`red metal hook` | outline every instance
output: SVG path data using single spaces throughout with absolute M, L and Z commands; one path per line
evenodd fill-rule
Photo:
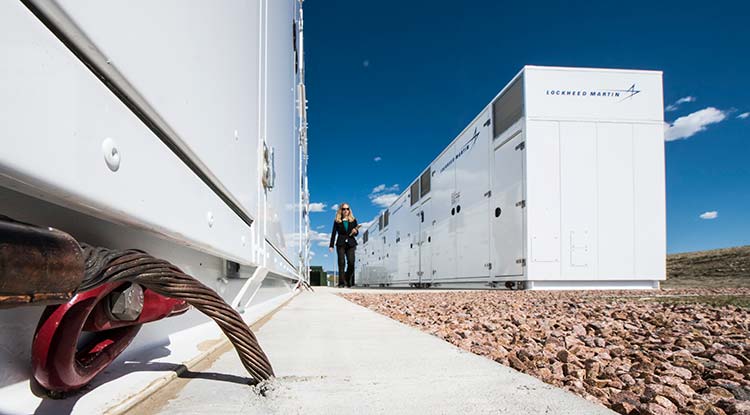
M 138 332 L 142 324 L 183 313 L 190 307 L 185 301 L 165 297 L 147 289 L 143 289 L 143 307 L 136 319 L 132 321 L 119 320 L 112 315 L 110 308 L 109 295 L 118 288 L 130 283 L 121 282 L 102 285 L 94 289 L 77 294 L 67 303 L 46 308 L 37 327 L 32 346 L 32 368 L 34 378 L 47 390 L 55 392 L 68 392 L 76 390 L 86 385 L 99 373 L 103 370 L 127 347 Z M 91 333 L 86 335 L 85 341 L 80 341 L 83 332 Z

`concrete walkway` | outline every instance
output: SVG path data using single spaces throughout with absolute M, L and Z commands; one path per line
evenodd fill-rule
M 246 386 L 247 376 L 233 350 L 228 351 L 216 359 L 208 369 L 194 369 L 135 408 L 132 413 L 228 414 L 241 413 L 286 414 L 453 414 L 460 413 L 483 414 L 613 414 L 608 409 L 487 359 L 461 350 L 440 339 L 404 325 L 334 295 L 335 289 L 316 287 L 316 293 L 302 293 L 274 315 L 256 334 L 274 365 L 277 377 L 260 394 L 260 387 Z

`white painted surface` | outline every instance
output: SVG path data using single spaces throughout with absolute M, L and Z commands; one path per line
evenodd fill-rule
M 524 267 L 518 260 L 525 257 L 524 250 L 525 245 L 524 234 L 525 208 L 517 204 L 524 199 L 524 150 L 520 147 L 525 141 L 525 134 L 521 133 L 494 149 L 493 153 L 492 202 L 489 215 L 491 223 L 492 251 L 490 256 L 493 266 L 490 272 L 492 276 L 524 276 Z M 499 216 L 495 213 L 499 208 Z
M 3 150 L 0 154 L 0 182 L 4 185 L 106 219 L 146 229 L 168 238 L 241 263 L 251 263 L 250 247 L 242 245 L 241 238 L 250 236 L 250 228 L 232 211 L 138 119 L 19 2 L 3 2 L 0 6 L 0 18 L 6 31 L 15 35 L 0 37 L 0 45 L 5 57 L 0 69 L 0 90 L 4 99 L 0 101 L 0 138 Z M 117 171 L 110 170 L 102 150 L 103 142 L 109 138 L 116 142 L 120 161 Z M 214 217 L 210 227 L 206 218 L 209 211 Z
M 612 278 L 616 276 L 634 275 L 634 231 L 635 225 L 634 221 L 633 148 L 632 126 L 628 124 L 597 123 L 596 127 L 598 142 L 596 159 L 597 163 L 597 213 L 599 278 Z
M 559 124 L 560 134 L 560 156 L 561 164 L 560 175 L 561 217 L 565 218 L 561 232 L 561 245 L 562 249 L 561 274 L 567 279 L 596 279 L 598 262 L 597 225 L 597 142 L 596 127 L 595 123 L 563 122 Z
M 636 225 L 634 237 L 635 273 L 640 278 L 655 278 L 659 280 L 666 280 L 666 214 L 664 148 L 663 134 L 664 130 L 660 124 L 633 124 L 634 186 L 634 219 Z
M 462 134 L 456 143 L 455 173 L 456 213 L 454 217 L 456 233 L 456 258 L 457 270 L 454 278 L 486 279 L 491 272 L 487 265 L 490 246 L 490 233 L 489 198 L 486 193 L 490 191 L 489 176 L 489 145 L 491 129 L 489 110 L 485 110 Z
M 535 121 L 527 120 L 526 160 L 527 242 L 529 249 L 529 257 L 527 261 L 527 274 L 540 279 L 560 279 L 561 244 L 561 217 L 559 201 L 561 197 L 560 180 L 560 150 L 559 123 L 554 121 Z
M 300 188 L 298 180 L 298 169 L 287 168 L 286 166 L 296 166 L 297 162 L 298 138 L 295 133 L 295 86 L 294 55 L 292 51 L 293 40 L 294 0 L 273 0 L 264 2 L 267 15 L 265 54 L 266 63 L 264 68 L 265 80 L 264 98 L 265 102 L 265 132 L 261 136 L 273 150 L 276 167 L 274 188 L 267 192 L 267 238 L 292 261 L 296 260 L 298 253 L 291 241 L 292 237 L 284 237 L 295 232 L 299 227 L 297 216 L 298 208 L 295 190 Z
M 452 144 L 432 165 L 431 190 L 432 208 L 435 224 L 433 228 L 433 244 L 432 249 L 433 259 L 432 263 L 434 272 L 433 280 L 442 280 L 455 277 L 457 273 L 456 257 L 455 212 L 455 201 L 453 197 L 455 188 L 455 165 L 453 161 L 455 156 L 454 146 Z
M 258 216 L 255 188 L 247 185 L 259 181 L 256 159 L 256 146 L 259 130 L 260 25 L 260 0 L 203 2 L 194 0 L 170 0 L 154 2 L 147 0 L 122 2 L 87 0 L 58 0 L 58 4 L 88 37 L 92 42 L 147 100 L 179 135 L 184 143 L 192 150 L 254 217 Z M 284 50 L 291 54 L 291 40 Z M 292 14 L 287 18 L 291 26 Z
M 537 118 L 563 120 L 648 121 L 656 122 L 663 121 L 662 73 L 657 71 L 617 70 L 526 66 L 523 71 L 525 79 L 526 116 L 531 119 Z
M 414 282 L 422 284 L 430 283 L 432 280 L 432 249 L 433 243 L 432 239 L 433 223 L 433 216 L 431 199 L 428 199 L 422 203 L 420 210 L 419 225 L 419 236 L 418 240 L 419 246 L 419 264 L 418 277 Z

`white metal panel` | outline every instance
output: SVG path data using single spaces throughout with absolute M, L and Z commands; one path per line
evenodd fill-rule
M 5 52 L 0 71 L 0 125 L 3 150 L 0 154 L 0 173 L 4 185 L 106 219 L 150 230 L 180 243 L 197 247 L 204 251 L 245 263 L 251 263 L 250 229 L 180 160 L 160 141 L 73 55 L 20 3 L 2 2 L 0 13 L 5 31 L 15 35 L 0 37 L 0 48 Z M 108 138 L 113 139 L 120 161 L 118 170 L 108 169 L 102 144 Z
M 562 240 L 562 278 L 567 279 L 595 279 L 597 274 L 597 149 L 596 142 L 597 132 L 595 123 L 563 122 L 560 125 L 560 153 Z
M 433 219 L 431 198 L 427 198 L 422 204 L 420 209 L 419 224 L 419 235 L 418 239 L 419 247 L 419 261 L 418 278 L 415 282 L 424 284 L 432 282 L 432 241 Z
M 492 254 L 493 269 L 491 271 L 491 276 L 520 276 L 524 274 L 523 264 L 519 261 L 525 258 L 525 249 L 524 227 L 525 209 L 521 203 L 524 199 L 524 154 L 523 145 L 525 137 L 522 133 L 509 140 L 493 150 L 492 203 L 491 216 Z
M 492 134 L 489 111 L 485 111 L 464 132 L 458 141 L 455 152 L 456 212 L 455 218 L 456 224 L 457 278 L 489 278 L 490 247 L 489 216 L 489 144 Z
M 265 105 L 265 132 L 262 136 L 273 151 L 275 165 L 280 167 L 285 166 L 297 166 L 296 157 L 298 150 L 298 142 L 295 129 L 295 85 L 293 41 L 294 0 L 274 0 L 266 2 L 265 63 L 264 69 L 265 79 L 264 97 Z M 297 222 L 298 204 L 295 190 L 300 188 L 297 168 L 275 168 L 275 187 L 266 193 L 267 201 L 266 207 L 267 233 L 266 237 L 292 261 L 297 260 L 297 250 L 284 235 L 293 235 L 298 227 Z
M 256 185 L 259 181 L 256 159 L 258 134 L 259 98 L 259 40 L 260 17 L 258 0 L 205 2 L 194 0 L 181 0 L 112 2 L 71 0 L 59 0 L 60 6 L 89 38 L 110 59 L 109 64 L 118 69 L 182 139 L 184 144 L 207 166 L 237 200 L 253 215 L 257 215 Z
M 419 227 L 418 216 L 420 211 L 418 203 L 410 208 L 402 223 L 402 231 L 406 233 L 406 244 L 408 244 L 407 262 L 408 266 L 407 273 L 406 275 L 400 275 L 400 280 L 412 283 L 418 280 L 419 264 Z
M 538 67 L 528 66 L 524 68 L 525 84 L 526 114 L 527 118 L 549 118 L 559 120 L 597 120 L 620 121 L 624 120 L 651 121 L 663 121 L 662 73 L 658 71 L 615 70 L 601 69 Z
M 432 206 L 434 221 L 432 255 L 433 253 L 433 280 L 441 280 L 455 278 L 457 269 L 456 260 L 455 215 L 451 215 L 451 211 L 455 206 L 452 199 L 455 189 L 455 158 L 454 145 L 450 145 L 432 165 L 431 190 Z
M 538 121 L 526 120 L 526 165 L 527 241 L 529 249 L 527 263 L 527 275 L 539 279 L 560 279 L 560 231 L 561 227 L 560 216 L 560 156 L 559 123 L 552 121 Z
M 633 156 L 634 164 L 634 185 L 635 263 L 635 278 L 654 279 L 664 280 L 666 276 L 666 211 L 665 190 L 664 141 L 663 137 L 664 131 L 661 125 L 655 124 L 633 124 L 634 152 Z
M 385 235 L 384 258 L 386 273 L 388 275 L 388 279 L 392 281 L 397 274 L 397 257 L 394 253 L 395 236 L 394 227 L 389 225 L 385 230 Z
M 599 279 L 616 279 L 631 278 L 634 274 L 634 226 L 633 139 L 633 127 L 629 124 L 597 123 L 597 165 L 598 245 Z

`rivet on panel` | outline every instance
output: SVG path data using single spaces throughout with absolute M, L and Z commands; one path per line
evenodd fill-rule
M 121 160 L 120 152 L 117 147 L 116 142 L 111 138 L 106 138 L 102 144 L 102 150 L 104 155 L 105 161 L 108 167 L 111 171 L 116 172 L 119 168 Z
M 206 215 L 207 222 L 209 227 L 212 227 L 214 223 L 214 218 L 213 213 L 209 211 Z

